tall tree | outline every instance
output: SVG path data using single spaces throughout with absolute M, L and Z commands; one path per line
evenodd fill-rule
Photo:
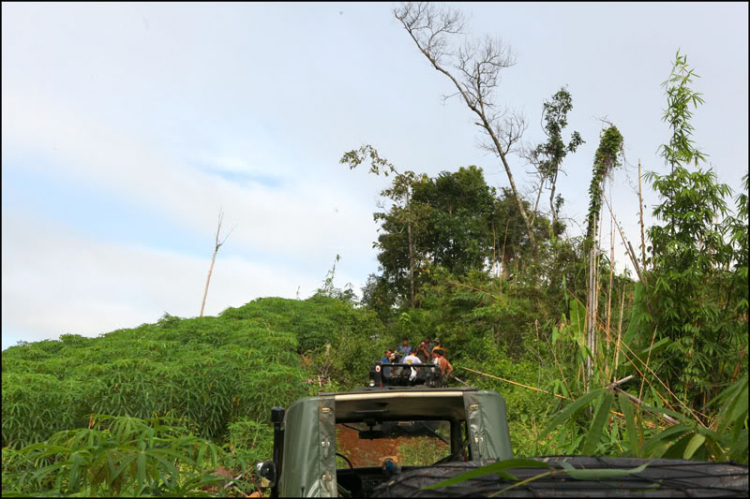
M 584 247 L 589 250 L 589 282 L 587 312 L 587 346 L 589 350 L 589 354 L 586 359 L 586 371 L 587 387 L 591 390 L 591 377 L 593 373 L 593 358 L 596 354 L 597 348 L 597 318 L 599 270 L 598 247 L 596 241 L 599 216 L 602 206 L 603 186 L 606 179 L 613 169 L 621 165 L 621 156 L 623 148 L 623 138 L 619 131 L 614 125 L 611 125 L 601 133 L 599 146 L 595 154 L 592 179 L 589 190 L 590 200 L 587 222 L 587 229 Z
M 562 137 L 562 131 L 568 125 L 567 116 L 568 112 L 572 110 L 572 98 L 567 89 L 561 88 L 549 101 L 545 101 L 543 106 L 544 130 L 547 137 L 547 141 L 526 152 L 527 159 L 536 167 L 539 174 L 540 180 L 539 194 L 541 194 L 545 182 L 549 182 L 550 192 L 549 202 L 552 220 L 552 229 L 556 234 L 557 212 L 555 202 L 556 182 L 564 160 L 568 153 L 575 152 L 580 145 L 585 143 L 578 132 L 574 131 L 567 146 Z M 536 208 L 532 217 L 536 217 Z
M 370 172 L 378 175 L 383 174 L 384 176 L 395 175 L 391 187 L 382 191 L 381 195 L 390 199 L 396 204 L 393 212 L 399 222 L 406 226 L 408 242 L 408 250 L 410 297 L 410 304 L 412 308 L 416 308 L 415 279 L 415 259 L 413 227 L 417 221 L 416 212 L 412 208 L 411 198 L 413 185 L 419 177 L 412 171 L 399 172 L 394 165 L 385 159 L 380 157 L 377 150 L 372 145 L 364 145 L 358 149 L 346 152 L 340 160 L 340 164 L 347 164 L 352 170 L 369 159 L 370 163 Z M 376 221 L 380 218 L 377 213 L 375 217 Z
M 672 133 L 669 143 L 660 147 L 661 153 L 670 169 L 669 173 L 662 175 L 650 171 L 644 176 L 659 194 L 660 202 L 654 209 L 654 216 L 664 224 L 650 227 L 647 234 L 651 244 L 653 276 L 649 276 L 646 296 L 651 306 L 651 321 L 655 329 L 654 340 L 669 338 L 668 355 L 661 358 L 660 373 L 671 385 L 680 387 L 679 391 L 686 403 L 701 405 L 709 398 L 713 385 L 729 366 L 725 359 L 732 358 L 731 349 L 736 347 L 743 329 L 747 343 L 747 323 L 742 329 L 736 326 L 743 321 L 729 305 L 737 302 L 737 297 L 725 294 L 722 277 L 737 254 L 723 237 L 724 227 L 716 218 L 727 216 L 728 208 L 724 198 L 732 192 L 727 185 L 719 183 L 713 170 L 687 169 L 705 160 L 705 156 L 693 142 L 692 110 L 704 102 L 700 94 L 691 89 L 691 85 L 697 76 L 687 63 L 686 57 L 678 52 L 669 77 L 664 83 L 668 106 L 662 119 L 669 124 Z
M 482 269 L 491 255 L 492 249 L 491 221 L 494 201 L 494 189 L 487 185 L 481 168 L 471 166 L 467 168 L 462 167 L 456 172 L 442 172 L 435 178 L 428 178 L 415 185 L 413 201 L 423 207 L 425 225 L 420 246 L 433 265 L 443 266 L 452 273 L 461 275 L 467 273 L 469 269 Z
M 501 72 L 515 63 L 510 47 L 499 40 L 487 37 L 476 43 L 467 42 L 458 49 L 451 48 L 450 39 L 455 35 L 461 34 L 464 28 L 464 18 L 460 12 L 450 9 L 440 10 L 432 3 L 406 3 L 394 10 L 394 17 L 400 21 L 420 51 L 435 69 L 446 76 L 454 85 L 465 104 L 478 118 L 477 123 L 489 140 L 482 146 L 499 157 L 504 168 L 534 251 L 538 254 L 538 246 L 532 224 L 516 185 L 507 157 L 519 140 L 526 127 L 523 117 L 498 108 L 494 94 L 499 85 Z

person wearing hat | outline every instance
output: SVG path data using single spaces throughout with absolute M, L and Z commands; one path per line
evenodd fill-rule
M 451 364 L 444 355 L 444 349 L 436 347 L 433 351 L 437 358 L 436 363 L 441 369 L 441 372 L 444 378 L 445 377 L 451 374 L 454 370 Z

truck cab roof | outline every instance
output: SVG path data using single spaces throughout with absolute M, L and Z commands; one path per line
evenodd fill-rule
M 430 388 L 415 386 L 406 387 L 363 388 L 344 393 L 322 393 L 317 396 L 302 398 L 290 406 L 284 416 L 283 464 L 279 482 L 280 496 L 335 496 L 337 489 L 336 445 L 338 424 L 363 422 L 416 421 L 444 420 L 465 428 L 465 441 L 471 461 L 513 458 L 504 399 L 498 393 L 472 388 Z

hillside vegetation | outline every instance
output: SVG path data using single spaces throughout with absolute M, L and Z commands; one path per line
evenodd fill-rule
M 572 237 L 561 209 L 565 200 L 553 189 L 548 212 L 538 204 L 546 182 L 554 182 L 565 158 L 583 139 L 575 133 L 566 147 L 562 135 L 573 98 L 563 89 L 544 105 L 549 142 L 535 147 L 529 157 L 543 178 L 536 199 L 520 199 L 515 191 L 488 186 L 482 169 L 472 165 L 432 177 L 396 167 L 369 145 L 345 153 L 340 162 L 352 168 L 365 164 L 373 174 L 391 174 L 393 183 L 383 192 L 383 209 L 373 215 L 382 225 L 376 245 L 379 265 L 358 297 L 350 287 L 335 287 L 335 264 L 314 296 L 304 300 L 262 298 L 212 317 L 186 319 L 165 315 L 156 323 L 87 338 L 76 335 L 11 347 L 2 353 L 3 495 L 159 495 L 244 494 L 255 490 L 252 463 L 271 457 L 270 409 L 320 391 L 348 390 L 366 383 L 369 365 L 406 336 L 414 346 L 427 336 L 441 339 L 460 381 L 499 392 L 506 398 L 515 455 L 582 454 L 748 462 L 748 176 L 738 195 L 719 182 L 713 170 L 699 167 L 704 156 L 693 143 L 690 117 L 703 99 L 689 88 L 695 75 L 679 53 L 665 86 L 668 103 L 664 118 L 673 133 L 661 149 L 666 171 L 642 176 L 659 197 L 653 227 L 643 227 L 639 252 L 626 240 L 632 272 L 616 272 L 612 254 L 619 232 L 603 188 L 621 166 L 624 138 L 613 123 L 603 128 L 592 167 L 585 235 Z M 601 243 L 604 223 L 613 227 L 609 245 Z

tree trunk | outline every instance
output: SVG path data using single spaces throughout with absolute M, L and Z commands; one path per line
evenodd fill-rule
M 200 317 L 203 316 L 205 304 L 211 276 L 215 261 L 216 255 L 218 251 L 218 247 L 216 247 L 212 257 L 212 260 L 208 274 L 207 280 L 204 292 L 204 296 L 202 302 L 200 313 Z
M 537 216 L 538 211 L 538 207 L 544 184 L 544 178 L 542 178 L 540 184 L 538 193 L 534 207 L 534 212 L 533 210 L 531 222 L 532 226 Z
M 556 188 L 556 184 L 557 172 L 551 181 L 550 205 L 552 216 L 552 226 L 551 231 L 554 236 L 554 229 L 557 218 L 557 216 L 554 204 L 554 199 Z
M 483 123 L 483 127 L 487 130 L 492 140 L 497 152 L 500 157 L 506 172 L 511 188 L 512 193 L 518 205 L 519 212 L 526 227 L 535 257 L 538 257 L 538 245 L 533 231 L 533 227 L 525 210 L 522 199 L 519 194 L 509 165 L 502 147 L 489 122 L 483 113 L 479 113 Z
M 508 263 L 509 263 L 510 259 L 506 254 L 506 249 L 507 235 L 510 218 L 507 218 L 503 244 L 502 249 L 501 259 L 502 265 L 502 272 L 501 276 L 502 280 L 507 280 L 510 276 L 510 271 Z
M 411 308 L 416 308 L 415 297 L 414 274 L 414 261 L 413 252 L 412 233 L 412 229 L 411 222 L 409 222 L 407 227 L 408 231 L 409 257 L 409 265 L 410 269 L 409 273 L 410 277 L 410 298 Z
M 589 258 L 589 284 L 587 314 L 587 339 L 586 343 L 590 353 L 586 357 L 585 370 L 586 390 L 590 391 L 592 382 L 593 372 L 593 361 L 596 351 L 596 323 L 597 315 L 596 311 L 597 305 L 597 286 L 598 276 L 597 253 L 598 248 L 595 241 L 596 235 L 597 220 L 598 216 L 595 215 L 593 228 L 594 240 L 591 247 Z
M 234 229 L 230 230 L 229 234 L 220 242 L 219 238 L 222 224 L 223 220 L 223 211 L 220 211 L 215 242 L 215 248 L 213 253 L 212 258 L 211 264 L 209 270 L 200 312 L 200 317 L 203 316 L 205 304 L 207 296 L 210 280 L 215 262 L 216 256 L 220 247 L 222 246 L 229 236 Z

